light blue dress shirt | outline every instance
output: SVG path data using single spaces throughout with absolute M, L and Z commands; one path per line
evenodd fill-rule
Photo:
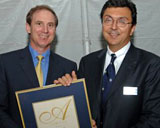
M 45 58 L 42 59 L 41 66 L 43 73 L 43 86 L 46 85 L 46 81 L 48 72 L 49 63 L 50 49 L 48 50 L 44 53 L 41 55 Z M 34 65 L 35 68 L 38 63 L 37 55 L 38 56 L 39 55 L 37 51 L 35 51 L 29 44 L 29 49 L 31 53 Z

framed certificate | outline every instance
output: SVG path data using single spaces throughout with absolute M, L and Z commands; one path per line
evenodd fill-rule
M 91 122 L 91 115 L 86 87 L 84 79 L 79 79 L 71 84 L 69 87 L 67 87 L 60 85 L 51 85 L 45 86 L 41 88 L 41 87 L 19 91 L 16 92 L 16 96 L 18 105 L 20 112 L 21 117 L 23 126 L 25 128 L 90 128 L 92 127 Z

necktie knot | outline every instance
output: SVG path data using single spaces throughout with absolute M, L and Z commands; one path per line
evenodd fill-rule
M 115 54 L 111 54 L 111 62 L 109 63 L 113 64 L 116 58 L 116 55 Z
M 115 72 L 114 62 L 116 58 L 116 55 L 115 54 L 111 54 L 111 59 L 109 64 L 105 71 L 107 72 L 105 73 Z M 112 70 L 112 71 L 111 72 L 111 70 Z M 113 70 L 114 70 L 114 71 L 113 72 Z
M 45 58 L 41 55 L 38 55 L 37 57 L 38 61 L 42 61 L 43 58 Z

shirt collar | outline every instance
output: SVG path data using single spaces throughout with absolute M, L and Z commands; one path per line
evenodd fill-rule
M 29 49 L 31 53 L 33 59 L 37 59 L 35 58 L 40 54 L 38 52 L 31 47 L 31 45 L 29 45 Z M 48 58 L 50 54 L 50 49 L 47 50 L 47 51 L 42 54 L 42 55 L 44 58 L 44 60 L 47 56 Z

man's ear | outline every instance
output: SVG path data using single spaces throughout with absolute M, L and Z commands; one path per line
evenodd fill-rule
M 130 36 L 132 36 L 136 28 L 136 25 L 133 25 L 131 29 Z
M 31 32 L 31 28 L 29 24 L 27 22 L 26 25 L 26 30 L 29 35 Z

